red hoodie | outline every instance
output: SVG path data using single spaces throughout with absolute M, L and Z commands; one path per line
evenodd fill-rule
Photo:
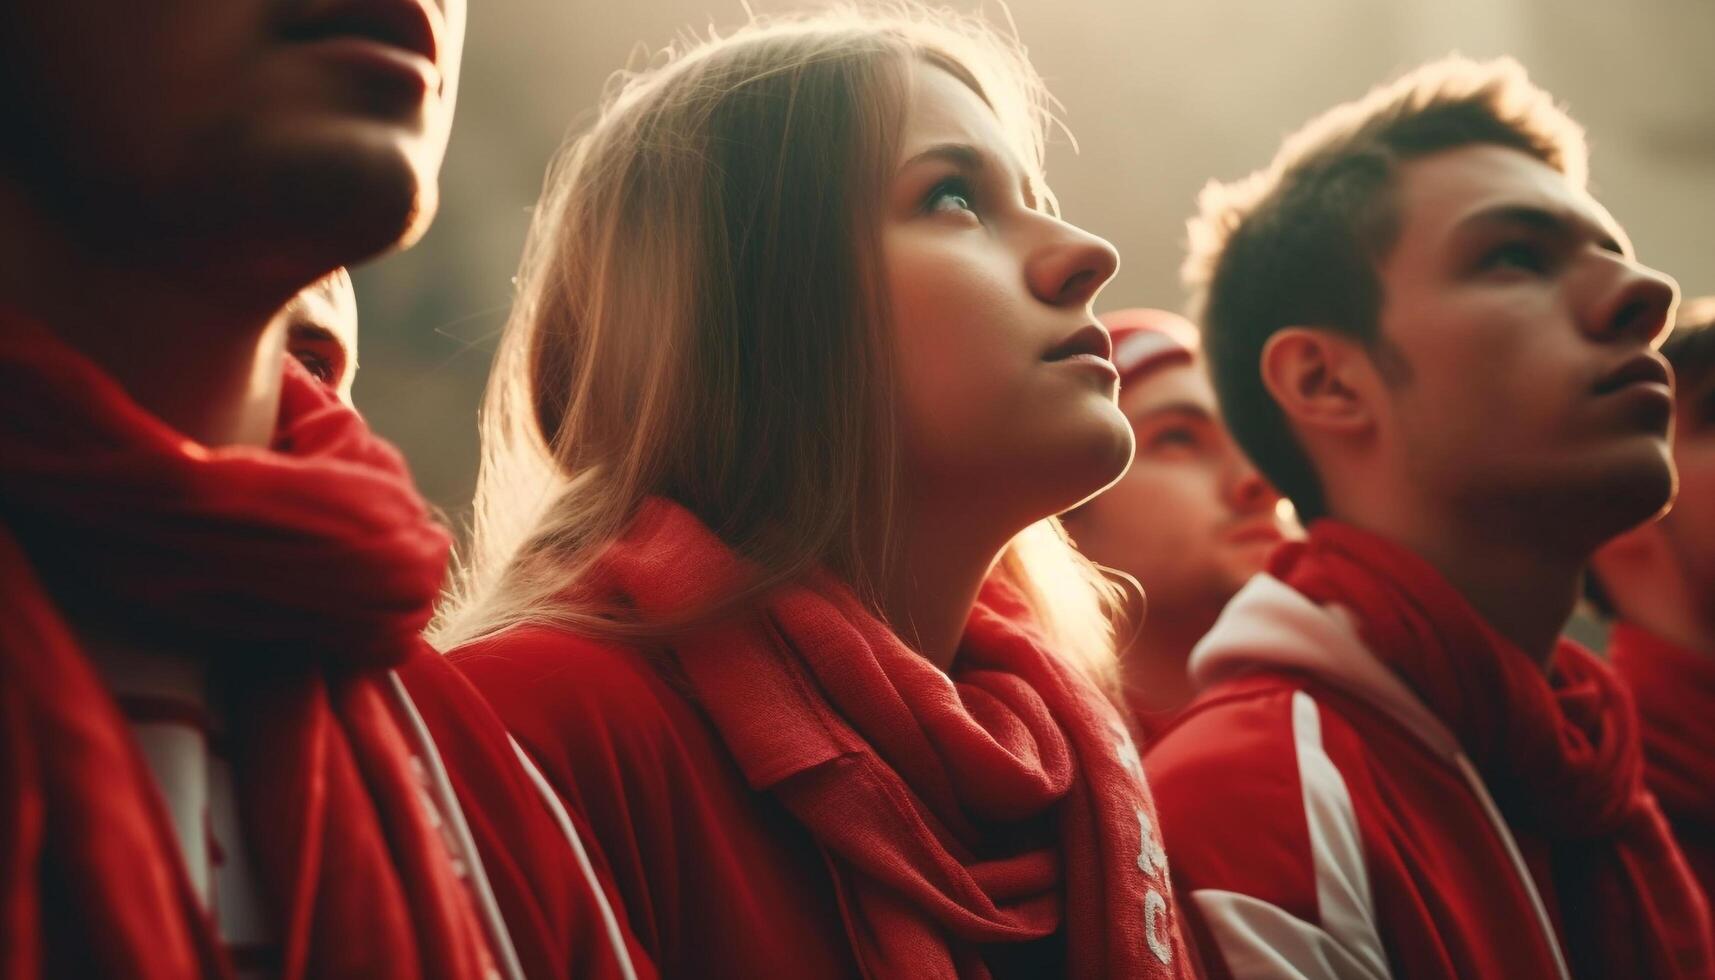
M 1428 563 L 1375 536 L 1325 520 L 1301 544 L 1289 545 L 1233 601 L 1191 659 L 1200 696 L 1145 757 L 1186 919 L 1210 975 L 1249 977 L 1707 977 L 1715 975 L 1715 950 L 1708 915 L 1652 797 L 1644 790 L 1635 715 L 1622 686 L 1596 657 L 1568 643 L 1556 650 L 1549 675 L 1491 630 Z
M 1164 978 L 1190 975 L 1140 763 L 1120 715 L 1088 681 L 1045 651 L 1015 598 L 991 583 L 973 614 L 950 676 L 907 647 L 843 585 L 819 574 L 769 595 L 752 609 L 680 637 L 667 650 L 598 643 L 550 628 L 520 627 L 451 653 L 574 807 L 585 812 L 613 870 L 633 925 L 664 976 L 982 978 L 991 976 Z M 589 586 L 648 620 L 699 607 L 742 582 L 749 572 L 710 531 L 680 507 L 649 501 Z
M 1694 651 L 1671 644 L 1628 623 L 1616 624 L 1608 648 L 1614 667 L 1633 689 L 1641 721 L 1647 785 L 1657 798 L 1706 897 L 1715 896 L 1715 653 Z

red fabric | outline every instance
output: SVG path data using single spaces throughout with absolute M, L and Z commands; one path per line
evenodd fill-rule
M 1132 729 L 1142 747 L 1152 744 L 1174 725 L 1180 716 L 1181 711 L 1153 709 L 1147 705 L 1144 691 L 1128 688 L 1125 692 L 1125 700 L 1130 713 Z
M 686 685 L 752 789 L 769 794 L 806 829 L 826 858 L 859 971 L 870 977 L 988 977 L 985 952 L 1003 958 L 1006 946 L 1061 937 L 1066 961 L 1055 972 L 1068 976 L 1180 977 L 1189 971 L 1169 904 L 1165 864 L 1148 860 L 1158 852 L 1148 792 L 1125 764 L 1137 759 L 1117 713 L 1090 684 L 1047 652 L 1023 623 L 1023 609 L 1005 590 L 990 586 L 973 614 L 951 678 L 905 646 L 845 588 L 823 575 L 766 598 L 757 614 L 741 615 L 675 643 L 675 661 Z M 653 500 L 603 562 L 604 587 L 646 619 L 667 617 L 743 583 L 747 569 L 683 508 Z
M 396 670 L 431 734 L 456 793 L 525 976 L 532 979 L 613 980 L 624 975 L 587 878 L 538 789 L 519 765 L 505 726 L 468 680 L 441 656 L 428 649 Z M 579 811 L 568 814 L 588 852 L 621 930 L 622 941 L 640 980 L 655 976 L 630 929 L 607 868 Z
M 1603 661 L 1568 640 L 1558 644 L 1546 675 L 1530 658 L 1495 632 L 1448 582 L 1423 560 L 1389 541 L 1345 525 L 1325 520 L 1313 526 L 1306 542 L 1285 547 L 1272 559 L 1270 572 L 1320 605 L 1335 604 L 1355 612 L 1363 640 L 1452 731 L 1483 777 L 1516 834 L 1543 838 L 1554 850 L 1554 890 L 1575 969 L 1589 976 L 1715 976 L 1715 941 L 1711 937 L 1708 908 L 1694 888 L 1682 858 L 1643 786 L 1643 764 L 1636 712 L 1625 687 Z
M 769 977 L 840 978 L 860 975 L 823 853 L 805 828 L 773 797 L 753 790 L 707 717 L 687 695 L 682 679 L 663 654 L 616 644 L 601 643 L 544 625 L 515 628 L 449 653 L 447 659 L 470 678 L 574 811 L 587 817 L 591 833 L 584 842 L 600 850 L 647 961 L 665 977 L 735 980 Z
M 1262 662 L 1206 691 L 1146 754 L 1145 765 L 1155 795 L 1188 938 L 1196 944 L 1208 980 L 1374 975 L 1321 948 L 1344 952 L 1379 948 L 1382 966 L 1394 980 L 1464 980 L 1468 978 L 1550 978 L 1557 975 L 1556 959 L 1506 848 L 1460 773 L 1384 712 L 1311 675 L 1269 669 Z M 1314 704 L 1320 744 L 1349 803 L 1362 880 L 1371 899 L 1370 918 L 1337 917 L 1325 902 L 1349 893 L 1322 882 L 1326 825 L 1346 826 L 1329 814 L 1328 776 L 1302 769 L 1296 743 L 1295 702 L 1302 695 Z M 1235 938 L 1260 918 L 1258 907 L 1296 928 L 1275 927 L 1261 933 L 1262 941 L 1291 958 L 1292 968 L 1264 967 Z M 1524 842 L 1533 880 L 1543 882 L 1540 847 Z M 1209 895 L 1242 897 L 1249 914 L 1206 901 Z M 1321 938 L 1319 946 L 1275 937 L 1312 931 Z M 1314 844 L 1308 824 L 1312 811 L 1321 819 L 1325 834 Z
M 206 449 L 181 437 L 141 409 L 95 366 L 32 325 L 0 321 L 0 659 L 5 817 L 0 841 L 6 977 L 57 974 L 158 977 L 225 974 L 229 966 L 187 882 L 162 805 L 120 715 L 66 623 L 85 618 L 206 656 L 230 711 L 235 775 L 262 891 L 277 918 L 287 977 L 475 977 L 491 965 L 478 918 L 420 799 L 406 741 L 385 701 L 383 671 L 414 656 L 441 579 L 448 540 L 428 518 L 397 456 L 290 360 L 273 448 Z
M 1642 727 L 1646 785 L 1655 794 L 1706 897 L 1715 899 L 1715 651 L 1700 652 L 1673 645 L 1635 626 L 1619 622 L 1613 630 L 1608 650 L 1613 665 L 1633 690 Z

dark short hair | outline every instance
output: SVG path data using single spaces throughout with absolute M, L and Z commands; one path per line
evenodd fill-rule
M 1673 367 L 1678 391 L 1682 393 L 1701 388 L 1715 378 L 1715 295 L 1686 301 L 1681 304 L 1672 330 L 1660 348 L 1661 353 Z M 1595 572 L 1592 568 L 1585 575 L 1583 585 L 1584 598 L 1592 612 L 1601 618 L 1612 619 L 1617 615 L 1615 607 Z
M 1287 326 L 1320 326 L 1353 337 L 1385 355 L 1378 333 L 1381 288 L 1376 269 L 1398 235 L 1392 190 L 1400 163 L 1466 145 L 1495 145 L 1515 149 L 1548 164 L 1581 188 L 1587 177 L 1587 152 L 1582 131 L 1512 59 L 1478 62 L 1451 56 L 1420 67 L 1356 100 L 1327 111 L 1287 138 L 1268 167 L 1233 183 L 1210 182 L 1199 197 L 1199 213 L 1189 221 L 1190 250 L 1182 274 L 1192 293 L 1192 318 L 1202 325 L 1207 362 L 1221 408 L 1237 442 L 1307 522 L 1325 514 L 1324 488 L 1280 409 L 1261 381 L 1259 358 L 1270 336 Z

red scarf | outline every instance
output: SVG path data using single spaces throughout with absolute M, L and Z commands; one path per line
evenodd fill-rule
M 67 623 L 86 616 L 210 660 L 211 680 L 230 709 L 232 758 L 249 848 L 284 951 L 284 977 L 476 977 L 490 962 L 479 921 L 421 801 L 409 748 L 384 697 L 385 670 L 414 656 L 443 572 L 448 540 L 431 522 L 397 455 L 289 359 L 273 448 L 204 448 L 178 435 L 132 402 L 111 378 L 38 327 L 0 318 L 0 742 L 0 883 L 0 976 L 192 977 L 228 975 L 231 968 L 189 883 L 163 804 L 121 715 Z
M 1644 789 L 1640 737 L 1633 703 L 1611 668 L 1574 642 L 1560 641 L 1546 675 L 1528 656 L 1493 630 L 1429 563 L 1382 538 L 1332 521 L 1318 521 L 1305 542 L 1284 547 L 1272 560 L 1270 571 L 1318 604 L 1338 604 L 1356 615 L 1365 644 L 1403 679 L 1453 733 L 1478 770 L 1515 832 L 1542 838 L 1552 848 L 1554 888 L 1570 961 L 1580 976 L 1715 976 L 1715 947 L 1707 912 L 1653 799 Z
M 742 614 L 675 644 L 685 678 L 754 789 L 772 794 L 810 830 L 828 857 L 853 947 L 868 978 L 986 978 L 980 947 L 1041 939 L 1064 931 L 1067 977 L 1189 977 L 1153 813 L 1136 753 L 1118 713 L 1090 682 L 1043 649 L 1020 602 L 1004 587 L 987 586 L 967 628 L 950 678 L 905 645 L 846 588 L 824 574 L 775 592 L 753 613 Z M 605 578 L 616 597 L 646 618 L 664 617 L 722 594 L 745 580 L 746 567 L 689 512 L 658 499 L 649 503 L 606 561 Z
M 1715 898 L 1715 655 L 1681 648 L 1627 623 L 1616 624 L 1608 649 L 1615 668 L 1631 686 L 1642 722 L 1646 784 L 1658 799 L 1707 897 Z

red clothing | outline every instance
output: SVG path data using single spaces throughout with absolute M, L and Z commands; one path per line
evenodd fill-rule
M 1133 730 L 1137 737 L 1139 744 L 1146 747 L 1152 744 L 1168 730 L 1180 718 L 1181 712 L 1176 710 L 1170 711 L 1149 708 L 1141 692 L 1127 688 L 1125 695 Z
M 1608 650 L 1612 663 L 1634 692 L 1642 727 L 1646 785 L 1656 796 L 1706 897 L 1715 900 L 1715 652 L 1698 652 L 1673 645 L 1634 626 L 1622 622 L 1614 627 Z
M 614 878 L 621 903 L 648 959 L 663 977 L 837 977 L 858 975 L 824 859 L 810 836 L 776 800 L 753 791 L 703 712 L 687 697 L 680 683 L 641 650 L 595 643 L 546 628 L 520 628 L 451 653 L 448 658 L 473 681 L 574 811 L 583 814 Z
M 1168 977 L 1187 970 L 1136 752 L 1116 711 L 1089 683 L 1044 650 L 1009 592 L 991 584 L 974 612 L 950 678 L 903 644 L 841 584 L 816 576 L 767 596 L 754 611 L 695 631 L 658 655 L 593 643 L 550 630 L 520 628 L 453 654 L 567 796 L 590 816 L 640 934 L 664 973 L 952 978 L 1000 975 Z M 749 571 L 688 511 L 652 500 L 604 559 L 592 589 L 654 621 L 697 607 L 744 581 Z
M 83 654 L 75 626 L 94 622 L 133 641 L 141 655 L 156 644 L 204 658 L 229 712 L 228 744 L 249 852 L 280 941 L 279 976 L 486 978 L 496 968 L 518 976 L 512 951 L 538 975 L 568 974 L 577 933 L 573 897 L 552 844 L 570 850 L 541 794 L 532 796 L 498 723 L 460 678 L 438 663 L 418 637 L 439 588 L 447 547 L 394 452 L 289 359 L 273 446 L 209 449 L 188 441 L 142 410 L 97 367 L 37 327 L 0 317 L 0 672 L 0 976 L 227 976 L 234 968 L 188 878 L 158 790 L 114 699 Z M 505 858 L 501 844 L 543 846 L 547 871 L 503 867 L 490 886 L 482 865 Z M 439 765 L 444 760 L 460 790 L 492 792 L 470 811 L 474 845 Z M 455 740 L 440 752 L 415 720 L 419 711 Z M 497 904 L 522 919 L 515 937 L 493 913 Z M 392 669 L 411 674 L 414 698 L 395 685 Z
M 1304 544 L 1288 546 L 1237 596 L 1191 659 L 1200 697 L 1145 757 L 1188 924 L 1212 976 L 1585 977 L 1704 977 L 1715 975 L 1715 946 L 1707 915 L 1652 797 L 1643 790 L 1634 715 L 1623 688 L 1597 658 L 1567 643 L 1556 651 L 1550 678 L 1487 627 L 1456 592 L 1422 560 L 1372 535 L 1320 521 Z

